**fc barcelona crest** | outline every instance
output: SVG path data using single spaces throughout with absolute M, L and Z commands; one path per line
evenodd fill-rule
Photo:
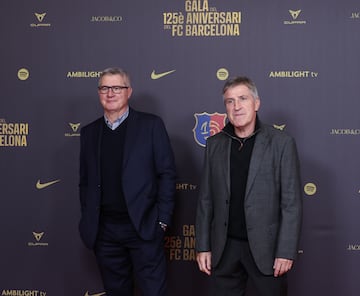
M 196 121 L 195 126 L 193 129 L 194 138 L 197 143 L 201 146 L 206 147 L 206 139 L 211 136 L 216 134 L 222 130 L 225 125 L 226 118 L 226 114 L 214 113 L 210 114 L 206 112 L 201 113 L 195 113 L 194 116 Z

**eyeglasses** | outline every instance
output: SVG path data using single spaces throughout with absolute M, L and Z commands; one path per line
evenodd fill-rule
M 128 89 L 130 87 L 128 86 L 99 86 L 98 89 L 101 94 L 107 94 L 109 90 L 110 89 L 111 89 L 113 93 L 118 94 L 120 94 L 124 89 Z

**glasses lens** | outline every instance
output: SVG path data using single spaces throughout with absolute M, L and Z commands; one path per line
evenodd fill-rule
M 119 94 L 121 92 L 122 88 L 119 86 L 114 86 L 110 89 L 112 89 L 113 93 Z
M 111 89 L 113 93 L 117 94 L 121 93 L 123 89 L 127 89 L 129 87 L 125 86 L 102 86 L 98 87 L 100 93 L 105 94 L 107 94 L 110 89 Z
M 98 88 L 100 93 L 104 94 L 107 93 L 109 88 L 106 86 L 102 86 Z

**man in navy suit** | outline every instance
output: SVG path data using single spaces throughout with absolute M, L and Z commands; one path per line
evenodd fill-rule
M 104 110 L 104 116 L 82 128 L 80 142 L 80 190 L 81 218 L 79 226 L 80 234 L 85 245 L 94 250 L 107 296 L 125 296 L 134 294 L 134 278 L 143 295 L 152 296 L 166 295 L 166 262 L 163 243 L 164 233 L 171 220 L 174 207 L 175 179 L 176 175 L 173 154 L 168 135 L 162 120 L 156 115 L 136 111 L 129 107 L 128 102 L 132 93 L 132 89 L 128 73 L 118 68 L 110 68 L 103 71 L 99 79 L 98 92 L 101 104 Z
M 261 122 L 256 114 L 261 106 L 257 89 L 253 81 L 246 77 L 236 77 L 227 81 L 223 88 L 223 97 L 229 121 L 222 131 L 207 139 L 203 176 L 199 196 L 196 223 L 196 237 L 197 261 L 200 270 L 210 276 L 214 285 L 212 291 L 215 296 L 238 296 L 245 295 L 248 279 L 252 279 L 259 296 L 287 296 L 287 287 L 286 274 L 292 267 L 297 251 L 302 219 L 302 195 L 299 162 L 295 141 L 291 136 Z

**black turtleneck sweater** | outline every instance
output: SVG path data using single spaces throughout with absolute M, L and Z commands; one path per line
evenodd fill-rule
M 235 239 L 242 240 L 247 240 L 247 233 L 245 216 L 244 205 L 245 194 L 251 156 L 255 141 L 256 132 L 247 138 L 240 138 L 235 135 L 234 128 L 229 122 L 228 125 L 223 129 L 232 137 L 230 161 L 230 172 L 231 192 L 229 214 L 229 219 L 228 236 Z

